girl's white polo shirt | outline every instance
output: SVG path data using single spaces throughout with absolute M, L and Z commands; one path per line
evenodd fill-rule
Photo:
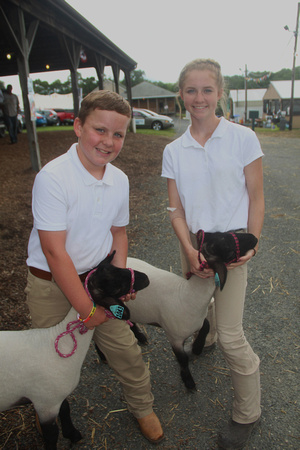
M 163 156 L 162 176 L 175 180 L 176 184 L 185 213 L 189 229 L 195 234 L 200 228 L 208 232 L 225 231 L 243 228 L 247 228 L 249 200 L 245 180 L 244 167 L 263 155 L 260 144 L 255 134 L 252 130 L 240 125 L 232 123 L 221 117 L 220 123 L 203 148 L 192 136 L 189 129 L 179 138 L 166 146 Z
M 56 231 L 66 230 L 66 249 L 72 260 L 79 274 L 91 269 L 104 259 L 111 250 L 112 242 L 112 236 L 110 230 L 112 226 L 122 227 L 127 225 L 129 221 L 129 184 L 127 176 L 119 169 L 108 163 L 102 180 L 95 179 L 83 166 L 78 157 L 76 148 L 77 144 L 73 144 L 68 152 L 48 163 L 37 175 L 33 186 L 32 207 L 34 222 L 33 228 L 29 240 L 27 265 L 50 271 L 47 261 L 42 251 L 38 234 L 38 230 Z

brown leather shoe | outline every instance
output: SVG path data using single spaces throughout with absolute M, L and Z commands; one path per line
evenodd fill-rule
M 143 418 L 137 419 L 142 433 L 146 439 L 150 442 L 154 444 L 157 444 L 164 439 L 164 435 L 160 422 L 158 418 L 154 412 L 153 412 Z

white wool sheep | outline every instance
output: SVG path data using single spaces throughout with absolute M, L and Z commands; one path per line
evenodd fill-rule
M 188 367 L 189 358 L 184 349 L 185 340 L 199 330 L 198 335 L 193 344 L 192 352 L 199 355 L 202 351 L 209 328 L 209 324 L 206 318 L 208 306 L 215 290 L 215 278 L 203 279 L 193 276 L 188 280 L 174 274 L 157 268 L 143 261 L 133 258 L 128 258 L 127 266 L 146 273 L 150 281 L 150 285 L 143 291 L 138 293 L 136 301 L 130 301 L 127 305 L 130 311 L 130 320 L 135 323 L 149 324 L 159 326 L 164 329 L 181 368 L 181 377 L 187 389 L 195 389 L 195 383 Z M 249 233 L 207 233 L 203 233 L 201 249 L 210 267 L 219 275 L 221 290 L 225 284 L 227 273 L 226 264 L 237 259 L 255 246 L 258 238 Z M 135 335 L 139 340 L 139 335 L 134 328 Z
M 32 402 L 38 415 L 47 449 L 55 448 L 58 436 L 58 430 L 55 424 L 56 417 L 60 414 L 63 435 L 75 442 L 81 439 L 81 435 L 70 422 L 70 427 L 67 426 L 68 420 L 64 413 L 66 411 L 68 416 L 68 407 L 64 400 L 78 385 L 81 369 L 93 335 L 93 330 L 80 335 L 78 327 L 74 333 L 77 344 L 77 348 L 75 354 L 67 358 L 63 358 L 56 352 L 54 344 L 56 337 L 66 331 L 67 323 L 78 320 L 76 311 L 72 308 L 64 320 L 54 327 L 43 329 L 33 329 L 21 331 L 0 331 L 0 358 L 1 362 L 0 375 L 0 412 L 22 404 Z M 74 346 L 73 338 L 69 335 L 62 337 L 58 344 L 60 352 L 64 354 L 70 354 Z M 60 409 L 63 403 L 62 412 Z
M 78 319 L 76 312 L 72 307 L 65 319 L 56 326 L 43 329 L 33 329 L 21 331 L 0 331 L 0 412 L 20 405 L 32 402 L 37 413 L 45 444 L 46 450 L 55 450 L 59 432 L 56 422 L 57 415 L 61 418 L 62 431 L 64 436 L 75 442 L 81 439 L 81 435 L 71 422 L 69 406 L 66 398 L 78 385 L 81 369 L 93 335 L 93 331 L 88 331 Z M 119 299 L 132 289 L 140 290 L 147 286 L 149 281 L 146 275 L 134 272 L 134 284 L 131 270 L 118 268 L 109 264 L 113 257 L 114 253 L 101 263 L 96 271 L 97 277 L 90 291 L 97 291 L 96 303 L 111 311 L 117 306 L 123 308 L 123 302 Z M 73 354 L 68 357 L 61 357 L 55 347 L 55 342 L 58 336 L 65 332 L 70 322 L 76 322 L 70 325 L 74 330 L 73 335 L 76 341 L 77 347 L 75 352 L 74 342 L 71 334 L 64 335 L 58 340 L 57 347 L 60 353 L 64 355 Z M 84 331 L 81 335 L 80 330 Z
M 181 376 L 185 386 L 189 389 L 195 389 L 195 384 L 188 366 L 189 358 L 184 349 L 184 341 L 196 331 L 200 330 L 200 335 L 193 345 L 193 353 L 200 354 L 203 348 L 206 336 L 209 330 L 209 326 L 207 321 L 204 323 L 207 313 L 208 306 L 215 289 L 215 282 L 213 278 L 201 279 L 193 275 L 189 280 L 170 272 L 155 267 L 143 261 L 133 258 L 128 258 L 127 264 L 131 267 L 137 270 L 143 270 L 148 275 L 150 282 L 149 286 L 143 291 L 137 293 L 137 300 L 128 302 L 127 305 L 130 311 L 130 320 L 135 323 L 148 324 L 159 326 L 165 331 L 172 348 L 181 368 Z

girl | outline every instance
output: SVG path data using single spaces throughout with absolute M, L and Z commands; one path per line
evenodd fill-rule
M 224 82 L 219 63 L 212 60 L 198 59 L 184 66 L 179 79 L 179 92 L 185 106 L 191 117 L 191 125 L 181 137 L 166 146 L 163 156 L 162 176 L 167 178 L 170 216 L 174 230 L 180 242 L 183 273 L 191 272 L 201 278 L 207 278 L 215 275 L 211 269 L 200 270 L 198 257 L 196 233 L 200 228 L 206 232 L 247 230 L 259 239 L 263 225 L 264 209 L 262 161 L 263 154 L 258 139 L 252 130 L 216 116 L 215 112 L 218 102 L 224 100 Z M 232 419 L 218 438 L 218 443 L 221 448 L 243 448 L 261 415 L 260 398 L 259 358 L 252 350 L 244 335 L 242 321 L 247 280 L 247 262 L 257 253 L 258 245 L 237 262 L 230 264 L 226 284 L 222 292 L 217 288 L 214 295 L 216 324 L 218 343 L 230 368 L 234 392 Z M 201 261 L 205 259 L 201 253 Z

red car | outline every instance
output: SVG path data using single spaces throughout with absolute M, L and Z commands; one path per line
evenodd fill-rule
M 72 125 L 74 121 L 75 116 L 73 111 L 69 110 L 54 108 L 53 110 L 55 111 L 58 117 L 58 124 L 61 125 Z

